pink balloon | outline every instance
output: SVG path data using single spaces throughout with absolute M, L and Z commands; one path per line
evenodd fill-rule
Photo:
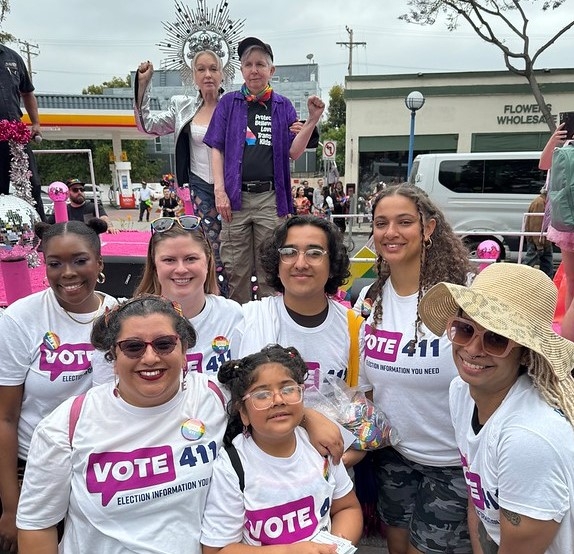
M 62 182 L 54 182 L 48 186 L 48 194 L 50 198 L 54 201 L 65 201 L 68 196 L 68 187 Z
M 478 258 L 483 259 L 498 259 L 501 251 L 500 246 L 496 241 L 492 240 L 485 240 L 480 243 L 477 247 L 476 252 Z
M 477 247 L 476 252 L 478 259 L 488 259 L 497 260 L 500 255 L 500 245 L 495 241 L 491 239 L 482 241 Z M 489 263 L 484 263 L 479 265 L 479 272 L 483 270 L 491 264 Z

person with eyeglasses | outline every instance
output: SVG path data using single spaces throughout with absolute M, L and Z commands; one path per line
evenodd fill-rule
M 450 411 L 469 495 L 476 552 L 559 554 L 571 552 L 574 544 L 574 392 L 574 344 L 553 331 L 553 319 L 557 301 L 557 290 L 550 278 L 541 271 L 525 265 L 504 263 L 491 265 L 479 273 L 470 287 L 446 283 L 435 284 L 420 302 L 421 321 L 435 334 L 446 333 L 452 344 L 452 354 L 459 374 L 450 385 Z
M 17 542 L 15 518 L 21 478 L 31 457 L 29 450 L 31 438 L 38 423 L 62 402 L 91 388 L 92 380 L 94 348 L 89 339 L 93 321 L 108 308 L 113 307 L 116 302 L 114 298 L 95 289 L 105 278 L 99 235 L 106 230 L 105 222 L 93 218 L 88 225 L 77 221 L 54 224 L 38 223 L 35 227 L 35 234 L 42 242 L 48 288 L 20 299 L 8 306 L 0 319 L 0 348 L 2 358 L 0 369 L 0 552 L 17 552 Z
M 240 305 L 218 294 L 214 254 L 199 217 L 190 215 L 178 217 L 164 217 L 154 220 L 151 224 L 152 235 L 150 239 L 142 278 L 134 293 L 134 297 L 144 294 L 157 294 L 179 303 L 185 316 L 197 331 L 197 340 L 186 354 L 188 370 L 203 373 L 215 381 L 217 372 L 223 363 L 238 355 L 239 338 L 236 329 L 244 319 Z M 97 364 L 94 383 L 99 384 L 113 379 L 112 368 Z
M 65 183 L 68 188 L 69 194 L 67 206 L 68 220 L 79 221 L 86 223 L 91 219 L 96 217 L 95 204 L 94 200 L 87 201 L 85 194 L 85 183 L 76 178 L 69 178 Z M 99 218 L 106 222 L 107 226 L 107 232 L 113 234 L 121 232 L 115 227 L 107 214 L 101 201 L 98 199 L 98 206 Z M 53 215 L 48 217 L 50 223 L 55 223 L 55 218 Z
M 372 202 L 372 227 L 373 243 L 377 254 L 376 265 L 377 278 L 362 297 L 361 313 L 366 318 L 360 334 L 361 359 L 358 385 L 372 389 L 369 394 L 375 405 L 385 413 L 400 436 L 399 444 L 374 451 L 371 455 L 375 471 L 378 515 L 386 526 L 386 539 L 390 554 L 439 551 L 455 554 L 468 554 L 471 550 L 467 521 L 467 492 L 448 407 L 448 387 L 457 372 L 451 353 L 451 344 L 443 333 L 434 334 L 421 323 L 419 305 L 426 292 L 441 280 L 465 286 L 476 270 L 469 260 L 468 251 L 446 220 L 443 214 L 420 188 L 405 184 L 383 188 Z
M 95 320 L 91 336 L 91 343 L 113 363 L 115 381 L 91 389 L 82 395 L 63 403 L 40 423 L 30 446 L 30 463 L 24 480 L 17 516 L 21 552 L 58 552 L 55 524 L 65 518 L 65 529 L 59 551 L 77 554 L 91 554 L 95 552 L 153 552 L 159 554 L 201 554 L 200 527 L 215 460 L 221 447 L 227 419 L 224 396 L 217 385 L 199 372 L 187 372 L 186 353 L 196 342 L 196 332 L 178 304 L 160 296 L 144 295 L 122 303 Z M 319 434 L 322 454 L 335 451 L 334 457 L 341 457 L 342 437 L 324 432 L 326 419 L 305 409 L 305 425 L 311 436 Z
M 191 324 L 169 300 L 152 295 L 130 300 L 107 312 L 94 322 L 90 342 L 113 362 L 116 381 L 90 390 L 78 400 L 69 399 L 40 423 L 30 448 L 30 463 L 24 481 L 17 516 L 20 552 L 58 552 L 55 524 L 65 518 L 65 531 L 59 550 L 77 554 L 99 552 L 160 552 L 174 554 L 200 552 L 192 547 L 194 534 L 199 536 L 201 511 L 207 492 L 213 462 L 224 433 L 226 417 L 219 391 L 210 389 L 208 380 L 196 373 L 184 375 L 186 350 L 195 344 L 196 334 Z
M 305 431 L 299 427 L 304 415 L 303 410 L 304 384 L 308 367 L 295 348 L 270 345 L 259 352 L 223 365 L 218 376 L 230 397 L 229 408 L 230 417 L 224 437 L 224 446 L 215 462 L 202 524 L 201 540 L 204 554 L 213 554 L 230 545 L 257 546 L 285 546 L 282 552 L 325 554 L 335 552 L 333 544 L 312 543 L 316 534 L 324 529 L 357 545 L 362 533 L 362 512 L 350 479 L 342 464 L 335 465 L 330 457 L 324 458 L 313 448 Z
M 350 340 L 347 317 L 347 308 L 332 298 L 350 274 L 348 253 L 342 241 L 342 236 L 335 225 L 324 219 L 309 215 L 292 217 L 281 223 L 265 241 L 260 252 L 261 264 L 266 273 L 268 282 L 279 295 L 267 297 L 243 305 L 244 321 L 239 330 L 241 341 L 240 352 L 242 356 L 258 351 L 267 344 L 276 343 L 286 346 L 294 345 L 309 366 L 308 383 L 320 387 L 326 375 L 333 375 L 345 379 L 349 360 Z

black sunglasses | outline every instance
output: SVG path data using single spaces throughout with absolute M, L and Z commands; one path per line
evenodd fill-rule
M 130 359 L 140 359 L 145 353 L 148 345 L 150 345 L 156 354 L 160 356 L 165 356 L 173 352 L 177 344 L 178 336 L 174 335 L 167 335 L 158 337 L 151 341 L 146 341 L 139 339 L 128 339 L 116 342 L 115 345 L 119 347 L 123 354 Z

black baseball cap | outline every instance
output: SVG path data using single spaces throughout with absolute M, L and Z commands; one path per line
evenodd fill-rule
M 84 187 L 85 185 L 86 184 L 82 181 L 76 178 L 69 178 L 66 182 L 67 187 L 70 188 L 73 186 L 79 186 Z
M 256 46 L 260 48 L 270 55 L 272 62 L 273 60 L 273 53 L 270 45 L 266 43 L 255 37 L 247 37 L 240 42 L 237 49 L 239 58 L 240 60 L 243 54 L 249 47 Z

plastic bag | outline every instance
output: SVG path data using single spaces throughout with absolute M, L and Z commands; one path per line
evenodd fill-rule
M 391 424 L 383 411 L 377 408 L 366 396 L 364 387 L 349 387 L 344 380 L 333 376 L 327 376 L 321 387 L 321 392 L 314 386 L 307 388 L 305 392 L 305 405 L 316 410 L 339 423 L 356 436 L 351 448 L 358 450 L 371 450 L 396 445 L 400 439 L 397 431 Z

